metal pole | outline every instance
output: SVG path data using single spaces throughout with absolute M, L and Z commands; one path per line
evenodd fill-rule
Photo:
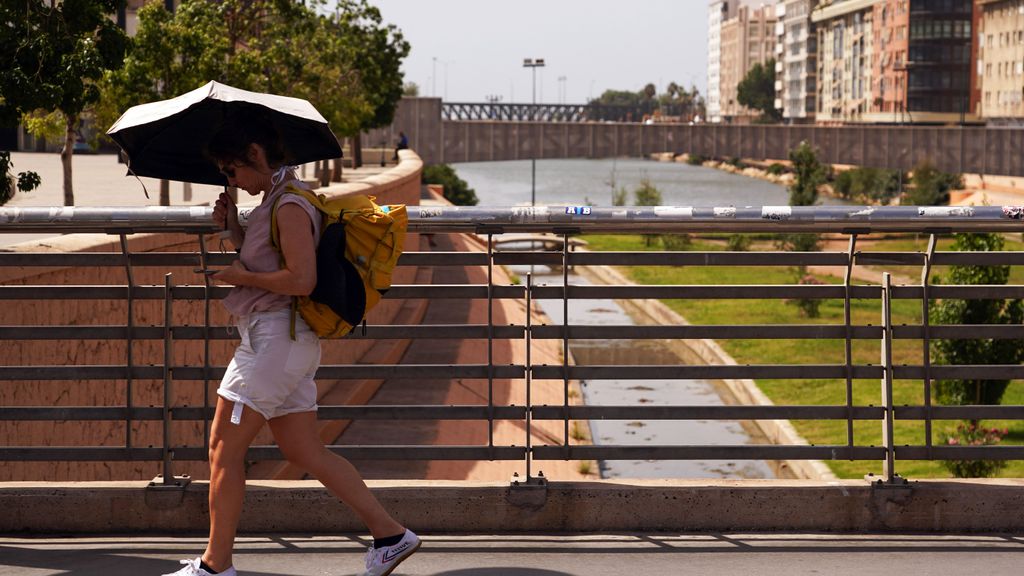
M 536 200 L 535 185 L 536 181 L 536 139 L 533 130 L 531 126 L 531 206 L 536 206 Z M 536 107 L 537 103 L 536 98 L 536 66 L 532 66 L 532 103 L 534 108 L 531 112 L 531 121 L 535 122 Z
M 562 264 L 563 270 L 563 312 L 562 343 L 564 411 L 564 445 L 566 449 L 566 456 L 568 460 L 569 432 L 569 366 L 568 357 L 570 353 L 569 346 L 569 309 L 568 305 L 569 297 L 569 280 L 568 276 L 569 264 L 568 254 L 569 250 L 569 233 L 563 233 L 563 242 Z
M 924 390 L 925 420 L 925 444 L 928 451 L 928 459 L 932 458 L 931 450 L 932 446 L 932 409 L 931 388 L 932 380 L 930 374 L 930 328 L 929 277 L 937 241 L 936 235 L 932 234 L 929 240 L 928 250 L 922 272 L 922 316 L 923 338 L 922 344 L 923 348 Z
M 848 261 L 844 281 L 845 290 L 844 301 L 845 341 L 846 387 L 848 445 L 851 449 L 854 445 L 852 370 L 852 326 L 851 293 L 852 269 L 854 264 L 856 240 L 857 234 L 852 234 L 849 242 Z
M 172 273 L 166 273 L 165 278 L 165 296 L 164 303 L 165 307 L 164 328 L 164 364 L 163 368 L 164 384 L 163 415 L 163 486 L 174 484 L 173 463 L 173 455 L 171 447 L 172 393 L 172 382 L 171 367 L 173 360 L 172 334 L 173 320 Z
M 494 302 L 493 291 L 493 234 L 488 233 L 487 238 L 487 247 L 488 259 L 487 272 L 488 278 L 487 293 L 488 307 L 487 311 L 488 325 L 488 347 L 487 351 L 488 371 L 488 444 L 489 448 L 494 448 L 494 408 L 493 391 L 494 369 L 493 355 L 494 337 L 493 306 Z

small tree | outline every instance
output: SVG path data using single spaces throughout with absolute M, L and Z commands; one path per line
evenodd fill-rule
M 932 349 L 937 363 L 965 365 L 996 364 L 1017 364 L 1024 360 L 1024 338 L 1018 339 L 979 339 L 932 340 Z M 973 325 L 978 324 L 999 324 L 1020 325 L 1024 316 L 1024 305 L 1020 299 L 1007 300 L 942 300 L 931 309 L 931 321 L 935 324 Z M 938 401 L 945 404 L 999 404 L 1010 381 L 1003 380 L 963 379 L 965 380 L 938 380 L 935 387 Z M 951 284 L 1002 285 L 1008 282 L 1011 266 L 951 266 L 945 281 Z M 952 250 L 963 251 L 1001 251 L 1005 242 L 999 234 L 972 234 L 956 233 Z
M 475 190 L 468 187 L 467 183 L 456 175 L 454 168 L 447 164 L 438 164 L 425 167 L 422 174 L 422 183 L 443 185 L 443 196 L 455 205 L 473 206 L 478 204 L 478 199 L 475 194 Z
M 767 62 L 754 64 L 747 73 L 743 80 L 737 85 L 737 101 L 742 105 L 752 110 L 761 111 L 761 122 L 777 122 L 781 120 L 781 111 L 775 107 L 775 60 L 770 58 Z
M 789 153 L 794 173 L 794 180 L 789 189 L 791 206 L 813 206 L 818 200 L 818 189 L 826 180 L 826 167 L 818 161 L 815 149 L 805 141 Z M 781 234 L 776 242 L 781 249 L 802 252 L 819 250 L 819 236 L 812 233 Z M 815 317 L 819 315 L 820 299 L 796 299 L 792 301 L 809 317 Z M 797 282 L 801 284 L 813 284 L 818 283 L 814 277 L 808 274 L 805 266 L 799 266 L 794 269 Z
M 662 201 L 661 191 L 650 182 L 649 178 L 645 177 L 641 179 L 639 186 L 634 191 L 634 201 L 636 206 L 656 206 L 661 205 Z M 658 235 L 644 234 L 645 246 L 650 247 L 659 237 Z
M 916 166 L 913 171 L 911 186 L 906 195 L 904 203 L 912 205 L 923 206 L 945 205 L 949 204 L 950 190 L 963 188 L 963 180 L 961 175 L 941 172 L 927 161 Z

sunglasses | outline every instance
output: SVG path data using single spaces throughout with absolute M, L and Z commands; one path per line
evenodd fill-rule
M 236 168 L 234 164 L 229 164 L 231 165 L 218 166 L 219 171 L 228 178 L 236 178 Z

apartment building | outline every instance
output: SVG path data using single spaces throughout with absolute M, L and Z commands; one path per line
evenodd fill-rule
M 783 118 L 789 123 L 814 123 L 816 109 L 817 71 L 817 36 L 811 15 L 818 2 L 814 0 L 780 0 L 776 6 L 777 22 L 776 26 L 777 42 L 775 53 L 776 67 L 776 107 L 783 111 Z
M 812 21 L 816 26 L 818 41 L 816 120 L 820 123 L 863 122 L 865 114 L 869 112 L 872 100 L 874 41 L 873 29 L 875 0 L 840 0 L 832 2 L 822 2 L 812 13 Z
M 977 31 L 976 38 L 977 66 L 975 70 L 975 84 L 977 88 L 977 101 L 974 109 L 976 113 L 990 123 L 998 125 L 1024 125 L 1024 0 L 977 0 Z
M 876 54 L 872 69 L 874 80 L 871 105 L 864 119 L 871 122 L 890 123 L 903 123 L 911 121 L 907 111 L 907 57 L 909 46 L 910 12 L 908 0 L 880 0 L 874 5 L 873 31 Z
M 774 57 L 776 41 L 776 12 L 773 3 L 757 7 L 745 6 L 737 6 L 735 16 L 722 22 L 720 35 L 719 104 L 722 121 L 745 121 L 760 113 L 751 111 L 740 105 L 737 98 L 737 87 L 753 65 L 759 63 L 765 64 Z
M 709 6 L 708 53 L 708 82 L 706 98 L 707 119 L 712 122 L 721 122 L 721 31 L 723 22 L 735 17 L 738 0 L 712 0 Z

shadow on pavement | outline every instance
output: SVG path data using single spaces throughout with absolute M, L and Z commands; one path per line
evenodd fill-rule
M 474 568 L 440 572 L 433 576 L 573 576 L 569 573 L 542 569 L 510 567 L 491 567 L 489 568 Z

